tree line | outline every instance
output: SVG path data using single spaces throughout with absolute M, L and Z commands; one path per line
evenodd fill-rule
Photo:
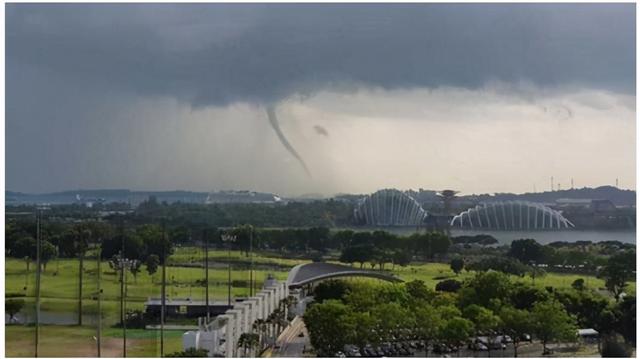
M 543 351 L 547 352 L 547 344 L 558 341 L 575 342 L 578 327 L 594 328 L 603 334 L 619 332 L 628 343 L 635 346 L 635 296 L 628 296 L 618 303 L 614 303 L 595 292 L 584 289 L 557 290 L 553 288 L 541 288 L 525 283 L 512 281 L 508 275 L 494 271 L 478 272 L 473 278 L 464 281 L 456 291 L 435 291 L 429 288 L 421 281 L 414 281 L 403 284 L 374 284 L 370 282 L 351 282 L 332 280 L 319 283 L 314 291 L 315 301 L 304 314 L 304 319 L 312 344 L 319 356 L 334 356 L 347 345 L 355 345 L 360 348 L 368 346 L 376 347 L 383 343 L 413 340 L 421 341 L 425 346 L 434 348 L 441 345 L 459 349 L 474 337 L 486 336 L 493 340 L 500 335 L 509 335 L 513 340 L 514 357 L 518 355 L 518 347 L 527 335 L 533 336 L 543 344 Z

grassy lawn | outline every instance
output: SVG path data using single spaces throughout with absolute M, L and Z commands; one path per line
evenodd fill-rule
M 429 286 L 434 287 L 439 281 L 450 278 L 462 281 L 462 280 L 473 277 L 474 272 L 462 271 L 457 277 L 448 264 L 438 263 L 426 263 L 428 264 L 411 265 L 403 268 L 396 266 L 394 273 L 402 279 L 406 281 L 417 279 L 424 281 Z M 579 278 L 585 279 L 585 283 L 588 288 L 595 289 L 604 288 L 604 281 L 594 276 L 578 274 L 556 273 L 548 273 L 541 277 L 536 277 L 534 282 L 530 276 L 523 277 L 511 276 L 512 280 L 533 283 L 537 286 L 543 287 L 550 286 L 557 288 L 569 288 L 574 281 Z M 635 293 L 636 287 L 636 282 L 629 282 L 627 290 L 628 293 Z
M 41 310 L 59 312 L 77 312 L 78 278 L 78 259 L 62 259 L 49 263 L 41 278 Z M 200 267 L 177 267 L 169 265 L 166 271 L 168 297 L 173 298 L 189 298 L 202 299 L 205 295 L 205 287 L 195 282 L 204 279 L 205 271 Z M 33 264 L 27 274 L 25 261 L 6 257 L 5 274 L 6 293 L 10 295 L 18 294 L 23 295 L 26 302 L 25 311 L 32 311 L 35 289 L 35 272 Z M 143 268 L 136 278 L 127 272 L 127 307 L 133 309 L 143 309 L 143 303 L 150 297 L 160 297 L 161 289 L 161 269 L 151 277 Z M 101 267 L 102 272 L 103 306 L 103 314 L 107 321 L 118 317 L 120 293 L 119 276 L 109 266 L 107 262 L 102 262 Z M 86 260 L 84 264 L 83 289 L 83 313 L 97 313 L 97 302 L 95 298 L 97 291 L 97 265 L 95 261 Z M 226 265 L 209 268 L 210 287 L 209 291 L 211 300 L 226 300 L 228 273 Z M 247 285 L 250 275 L 248 269 L 232 269 L 232 296 L 237 297 L 246 296 L 250 292 Z M 269 273 L 280 279 L 286 279 L 289 267 L 282 267 L 278 265 L 271 270 L 260 269 L 253 271 L 259 288 Z M 189 248 L 178 249 L 177 257 L 182 259 L 189 258 Z M 212 252 L 211 257 L 215 258 L 224 254 L 226 260 L 226 252 Z M 259 258 L 261 263 L 278 263 L 274 260 Z M 172 258 L 173 263 L 185 263 L 181 260 Z M 236 259 L 243 258 L 239 253 L 235 253 Z M 291 261 L 291 266 L 298 263 Z
M 97 355 L 95 338 L 96 332 L 95 328 L 86 326 L 42 325 L 40 336 L 40 356 L 53 357 L 89 357 Z M 5 348 L 7 357 L 33 357 L 35 345 L 35 330 L 34 326 L 11 325 L 5 327 Z M 159 332 L 152 330 L 134 330 L 127 330 L 127 355 L 133 357 L 158 357 L 160 353 L 159 344 Z M 113 357 L 122 357 L 122 330 L 109 328 L 103 331 L 102 356 Z M 165 331 L 165 353 L 169 353 L 182 350 L 182 331 Z
M 75 312 L 77 308 L 78 278 L 78 259 L 62 259 L 49 263 L 42 275 L 42 310 L 57 312 Z M 200 267 L 180 267 L 168 265 L 167 270 L 167 292 L 170 298 L 188 298 L 200 299 L 204 298 L 205 288 L 196 282 L 204 278 L 204 269 Z M 31 311 L 35 289 L 35 277 L 33 264 L 27 274 L 24 261 L 7 257 L 5 269 L 5 279 L 6 293 L 24 295 L 27 305 L 25 311 Z M 396 266 L 393 272 L 406 282 L 415 279 L 423 280 L 432 287 L 441 280 L 451 278 L 462 280 L 473 276 L 473 272 L 462 271 L 457 277 L 451 270 L 448 264 L 438 263 L 427 263 L 402 267 Z M 127 307 L 134 309 L 142 309 L 147 297 L 160 297 L 160 270 L 151 277 L 143 268 L 136 278 L 127 272 Z M 107 262 L 102 262 L 103 315 L 108 322 L 118 317 L 120 293 L 119 276 L 109 267 Z M 224 263 L 215 263 L 216 259 L 227 261 L 227 251 L 211 251 L 209 255 L 215 267 L 209 269 L 211 300 L 226 300 L 228 271 Z M 273 274 L 277 279 L 285 279 L 290 268 L 305 261 L 256 255 L 253 262 L 257 265 L 270 266 L 270 270 L 262 268 L 254 271 L 259 287 L 269 274 Z M 89 314 L 96 313 L 97 307 L 95 296 L 97 289 L 97 265 L 95 261 L 85 260 L 83 299 L 83 312 Z M 588 287 L 596 289 L 604 287 L 604 282 L 596 277 L 576 274 L 547 273 L 547 275 L 535 279 L 535 284 L 540 286 L 567 287 L 577 278 L 584 278 Z M 249 290 L 247 286 L 249 272 L 244 265 L 236 265 L 235 269 L 233 262 L 248 261 L 247 256 L 238 252 L 232 252 L 232 296 L 237 297 L 248 295 Z M 203 257 L 199 248 L 178 248 L 170 261 L 176 265 L 195 265 Z M 533 282 L 528 276 L 522 278 L 513 276 L 513 280 Z M 627 291 L 635 293 L 635 282 L 631 282 Z

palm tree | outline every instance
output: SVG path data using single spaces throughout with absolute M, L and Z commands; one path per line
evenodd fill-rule
M 298 301 L 296 297 L 290 295 L 280 301 L 279 306 L 282 306 L 285 318 L 289 321 L 289 309 L 293 306 L 297 305 Z
M 259 344 L 259 335 L 254 333 L 243 333 L 240 337 L 237 345 L 239 349 L 241 346 L 243 349 L 244 357 L 247 357 L 248 351 L 251 351 L 256 348 Z
M 265 346 L 263 345 L 264 339 L 264 333 L 266 325 L 267 324 L 265 320 L 261 319 L 257 319 L 253 324 L 252 326 L 253 330 L 257 331 L 258 333 L 259 346 L 261 350 Z
M 276 328 L 275 328 L 277 321 L 276 317 L 277 315 L 277 310 L 276 310 L 269 315 L 266 320 L 267 326 L 267 333 L 269 341 L 268 342 L 269 345 L 273 343 L 274 342 L 273 337 L 273 332 L 274 332 Z

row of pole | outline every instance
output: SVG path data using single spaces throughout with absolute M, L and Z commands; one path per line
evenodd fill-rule
M 40 321 L 41 273 L 41 230 L 42 212 L 45 208 L 37 207 L 36 212 L 36 273 L 35 294 L 36 298 L 35 329 L 35 357 L 39 357 Z M 123 357 L 127 357 L 126 314 L 126 297 L 127 293 L 125 272 L 127 268 L 128 262 L 125 258 L 125 241 L 124 224 L 120 221 L 121 246 L 120 257 L 118 265 L 120 272 L 120 306 L 123 341 Z M 164 357 L 164 333 L 166 298 L 166 247 L 165 243 L 166 237 L 166 228 L 164 220 L 162 226 L 162 256 L 161 260 L 162 268 L 161 299 L 160 344 L 160 357 Z M 97 279 L 97 323 L 96 336 L 97 356 L 101 357 L 102 316 L 101 303 L 102 299 L 101 276 L 101 254 L 102 248 L 99 243 L 96 249 Z M 205 295 L 207 320 L 210 320 L 209 286 L 208 236 L 205 228 L 203 232 L 205 259 L 205 272 L 206 290 Z M 228 244 L 228 305 L 231 306 L 231 263 L 230 256 L 232 243 L 236 241 L 236 236 L 224 234 L 221 239 Z M 251 258 L 249 292 L 249 296 L 253 295 L 254 289 L 252 244 L 253 240 L 253 228 L 251 228 L 249 248 Z M 79 302 L 80 310 L 82 303 L 80 297 Z M 80 311 L 80 324 L 82 314 Z M 84 268 L 80 267 L 81 273 Z

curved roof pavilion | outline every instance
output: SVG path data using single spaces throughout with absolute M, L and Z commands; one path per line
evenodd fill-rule
M 466 229 L 483 229 L 506 230 L 516 231 L 521 230 L 556 230 L 569 229 L 575 226 L 559 212 L 549 207 L 542 204 L 524 201 L 503 201 L 501 202 L 493 202 L 475 206 L 453 217 L 450 223 L 451 227 Z
M 391 282 L 402 282 L 402 280 L 392 275 L 377 271 L 361 269 L 356 269 L 352 267 L 338 264 L 319 262 L 301 264 L 293 267 L 289 273 L 287 283 L 290 289 L 297 288 L 315 282 L 322 280 L 341 277 L 352 277 L 354 276 L 374 278 Z

